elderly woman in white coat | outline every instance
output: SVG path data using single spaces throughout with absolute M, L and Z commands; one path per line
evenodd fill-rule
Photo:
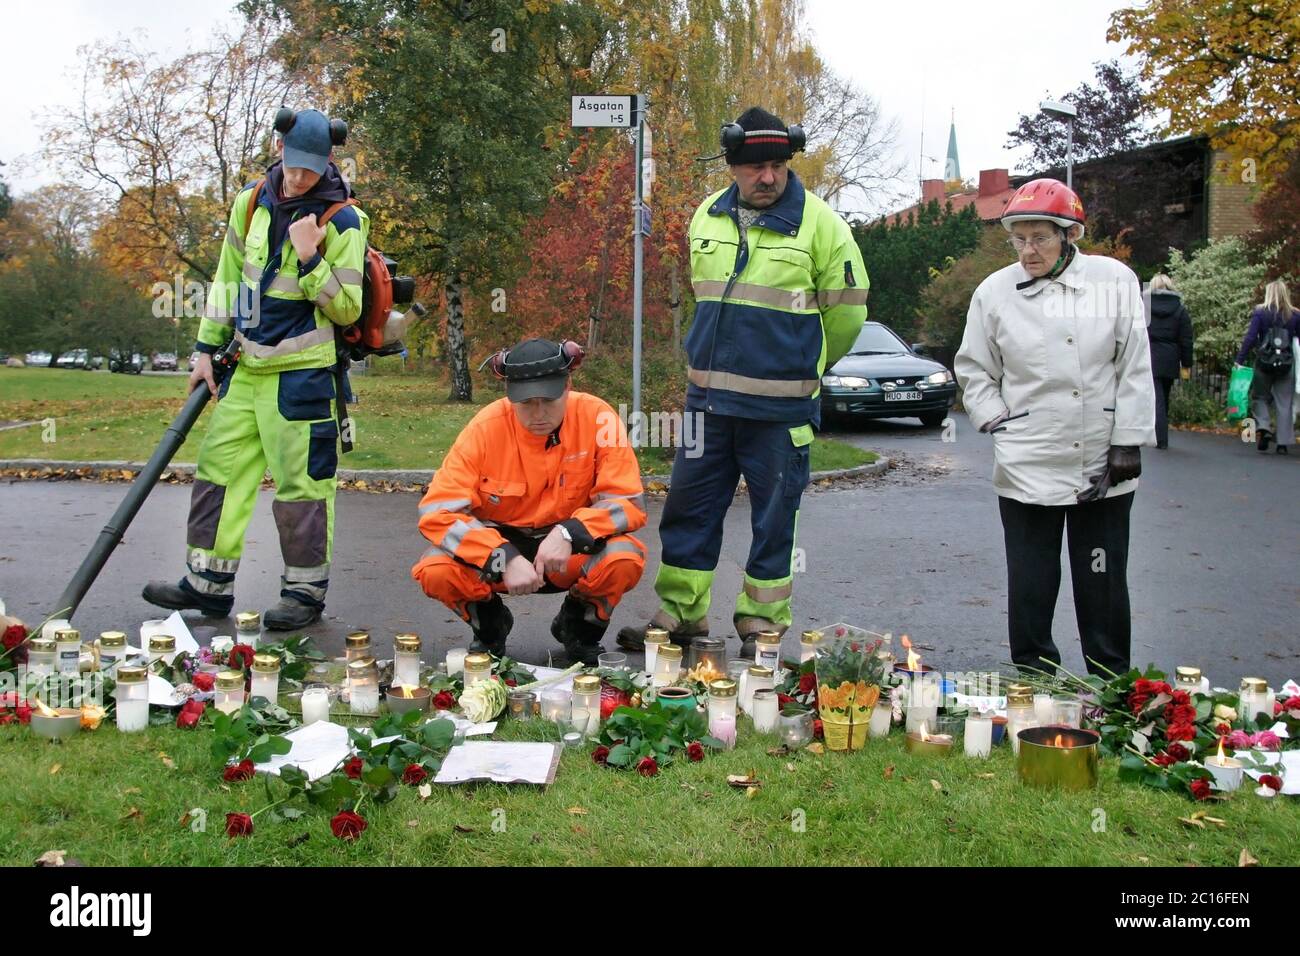
M 1002 220 L 1019 261 L 989 276 L 974 292 L 955 368 L 969 420 L 995 442 L 994 488 L 998 495 L 1007 557 L 1009 630 L 1012 659 L 1018 666 L 1050 670 L 1061 661 L 1052 637 L 1052 622 L 1060 584 L 1062 531 L 1066 531 L 1078 629 L 1090 673 L 1123 672 L 1129 668 L 1131 619 L 1127 578 L 1130 511 L 1141 470 L 1139 446 L 1154 444 L 1154 392 L 1140 283 L 1130 268 L 1111 258 L 1083 255 L 1074 244 L 1084 232 L 1085 212 L 1077 194 L 1058 181 L 1040 178 L 1021 187 L 1008 204 Z

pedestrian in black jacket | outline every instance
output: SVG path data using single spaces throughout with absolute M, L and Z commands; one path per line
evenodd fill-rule
M 1193 357 L 1193 334 L 1190 316 L 1171 280 L 1165 274 L 1156 274 L 1150 284 L 1148 327 L 1152 371 L 1155 382 L 1156 416 L 1155 424 L 1158 449 L 1166 449 L 1168 445 L 1168 399 L 1173 382 L 1177 377 L 1189 378 Z

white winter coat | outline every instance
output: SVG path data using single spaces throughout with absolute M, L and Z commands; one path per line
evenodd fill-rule
M 991 275 L 977 288 L 970 305 L 962 344 L 954 362 L 968 416 L 975 429 L 1004 413 L 1015 416 L 991 436 L 995 447 L 994 488 L 999 495 L 1039 505 L 1070 505 L 1105 466 L 1110 445 L 1154 445 L 1154 391 L 1144 308 L 1138 279 L 1127 266 L 1111 258 L 1078 254 L 1055 280 L 1041 279 L 1022 289 L 1016 287 L 1031 278 L 1018 262 Z M 1107 497 L 1135 491 L 1136 479 L 1113 486 Z

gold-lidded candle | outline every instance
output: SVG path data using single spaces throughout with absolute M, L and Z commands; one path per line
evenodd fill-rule
M 1273 717 L 1269 691 L 1267 682 L 1264 678 L 1246 677 L 1241 680 L 1238 712 L 1240 720 L 1244 721 L 1248 727 L 1253 727 L 1260 716 Z
M 770 668 L 757 664 L 751 665 L 746 673 L 745 685 L 740 702 L 741 709 L 752 717 L 753 699 L 755 692 L 761 689 L 772 689 L 774 685 L 774 673 Z
M 81 636 L 79 630 L 72 628 L 62 628 L 55 632 L 56 652 L 56 672 L 62 674 L 78 675 L 80 668 Z
M 47 676 L 55 673 L 58 657 L 56 640 L 52 637 L 31 637 L 28 642 L 28 673 L 34 676 Z
M 129 733 L 143 731 L 148 726 L 148 694 L 147 671 L 144 666 L 135 666 L 122 663 L 117 667 L 115 697 L 116 695 L 116 723 L 120 732 Z
M 1013 752 L 1018 755 L 1020 744 L 1018 735 L 1020 731 L 1038 726 L 1033 691 L 1031 687 L 1021 684 L 1012 684 L 1008 687 L 1007 700 L 1007 734 L 1011 740 Z
M 237 643 L 249 645 L 255 649 L 259 646 L 263 636 L 261 614 L 255 610 L 236 613 L 237 634 L 236 639 Z
M 463 679 L 464 687 L 467 689 L 477 682 L 490 679 L 491 675 L 492 659 L 488 653 L 471 653 L 465 657 L 463 668 L 464 675 Z
M 644 638 L 645 670 L 647 674 L 654 675 L 656 671 L 657 659 L 659 649 L 670 642 L 669 632 L 665 628 L 653 627 L 647 627 Z
M 369 632 L 363 631 L 354 631 L 345 636 L 345 657 L 347 664 L 372 656 L 371 638 Z
M 683 655 L 681 646 L 669 643 L 660 646 L 657 655 L 655 672 L 652 676 L 652 681 L 655 687 L 665 687 L 674 683 L 679 679 Z
M 422 641 L 418 634 L 410 633 L 397 634 L 394 640 L 394 668 L 393 683 L 397 685 L 418 686 L 420 682 L 420 661 Z
M 585 737 L 594 737 L 599 733 L 601 680 L 598 675 L 576 675 L 573 680 L 572 706 L 571 717 L 577 731 L 582 732 Z
M 800 663 L 803 663 L 815 657 L 817 648 L 823 639 L 823 635 L 821 631 L 817 630 L 807 630 L 801 633 L 800 642 Z
M 251 696 L 255 698 L 262 697 L 274 706 L 278 701 L 278 692 L 281 664 L 279 656 L 271 653 L 259 653 L 254 656 L 252 667 L 252 679 Z
M 708 686 L 708 720 L 709 734 L 723 743 L 726 749 L 732 749 L 735 745 L 737 734 L 736 728 L 737 718 L 737 685 L 735 681 L 728 678 L 713 680 Z
M 111 674 L 126 659 L 127 637 L 126 632 L 116 631 L 106 631 L 101 633 L 97 643 L 99 651 L 100 669 Z
M 245 678 L 241 670 L 227 670 L 221 672 L 216 676 L 214 688 L 214 707 L 219 711 L 226 714 L 235 714 L 241 709 L 245 701 Z
M 755 664 L 769 668 L 775 674 L 780 667 L 780 658 L 781 636 L 777 631 L 766 630 L 760 632 L 756 635 L 755 656 Z
M 174 636 L 165 634 L 152 634 L 148 640 L 148 658 L 151 665 L 159 662 L 170 667 L 176 655 L 176 640 Z
M 379 705 L 379 684 L 377 663 L 374 658 L 362 658 L 351 662 L 347 666 L 350 696 L 349 695 L 350 709 L 353 714 L 370 715 L 378 713 Z

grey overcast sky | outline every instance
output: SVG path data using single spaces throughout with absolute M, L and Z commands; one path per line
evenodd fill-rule
M 917 178 L 923 128 L 925 161 L 921 164 L 925 177 L 941 175 L 951 114 L 955 111 L 962 174 L 973 179 L 982 168 L 1015 167 L 1019 156 L 1004 149 L 1006 135 L 1020 112 L 1032 110 L 1045 94 L 1059 95 L 1092 75 L 1092 63 L 1120 55 L 1121 48 L 1104 40 L 1110 12 L 1125 5 L 1121 0 L 1077 0 L 1034 7 L 1010 0 L 911 0 L 905 3 L 876 0 L 807 0 L 808 27 L 823 60 L 880 100 L 885 114 L 900 119 L 900 153 L 906 161 L 910 186 Z M 201 0 L 116 0 L 108 4 L 91 0 L 46 0 L 40 3 L 7 3 L 3 22 L 9 43 L 0 62 L 0 85 L 11 94 L 0 100 L 0 159 L 7 163 L 4 176 L 18 193 L 53 180 L 34 157 L 41 145 L 36 119 L 44 109 L 75 104 L 81 75 L 76 48 L 102 38 L 127 37 L 150 49 L 178 53 L 235 20 L 233 5 Z

